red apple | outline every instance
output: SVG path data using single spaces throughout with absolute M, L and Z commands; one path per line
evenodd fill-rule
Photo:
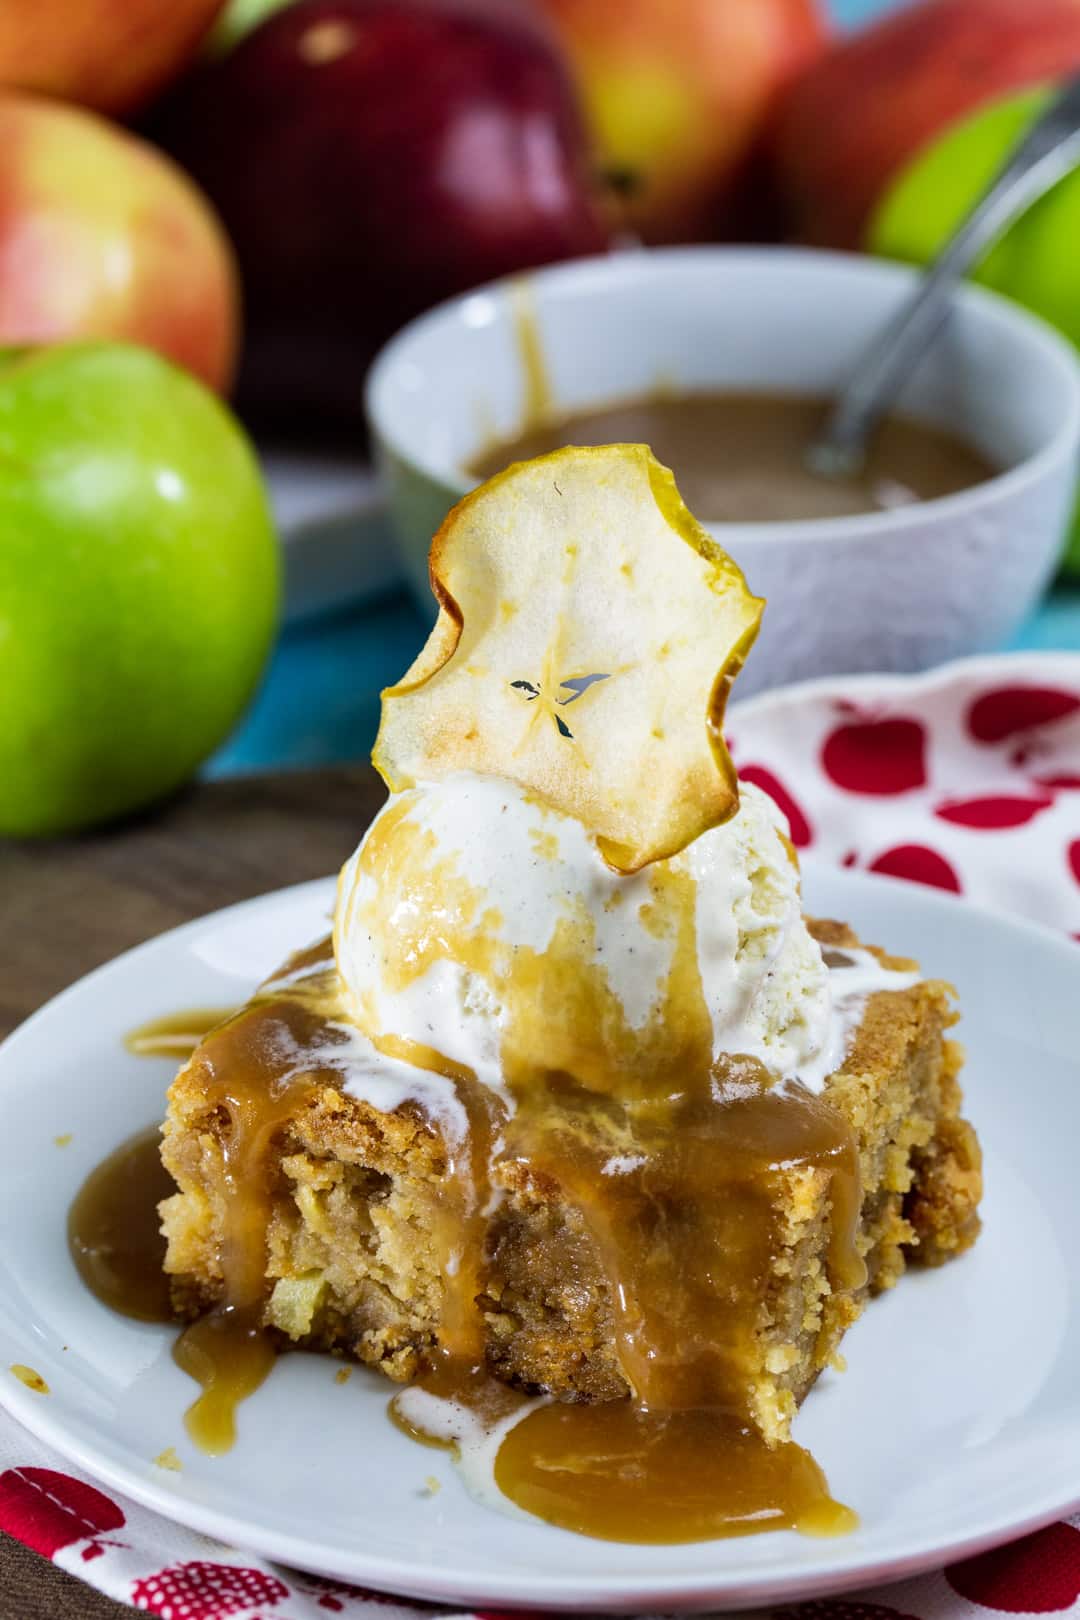
M 225 0 L 9 0 L 0 6 L 0 85 L 38 91 L 114 114 L 126 113 L 143 103 L 183 67 L 222 8 Z
M 607 238 L 590 185 L 584 136 L 568 72 L 547 32 L 516 5 L 489 0 L 299 0 L 265 20 L 224 57 L 201 64 L 162 109 L 153 131 L 204 185 L 226 222 L 240 259 L 249 322 L 240 397 L 252 414 L 295 426 L 316 416 L 359 420 L 362 372 L 382 341 L 408 318 L 450 294 L 505 273 L 602 249 Z
M 166 157 L 133 136 L 87 112 L 46 99 L 0 91 L 0 347 L 39 344 L 77 337 L 121 338 L 158 350 L 220 391 L 227 387 L 233 371 L 238 327 L 238 291 L 232 255 L 220 225 L 194 185 Z
M 557 27 L 576 70 L 596 144 L 615 188 L 618 224 L 652 242 L 674 242 L 737 234 L 747 225 L 746 211 L 760 212 L 747 171 L 763 121 L 781 87 L 820 52 L 825 36 L 824 8 L 819 0 L 634 0 L 540 0 Z
M 886 186 L 919 147 L 979 103 L 1019 87 L 1062 77 L 1080 67 L 1080 0 L 922 0 L 837 43 L 791 86 L 780 107 L 772 149 L 778 184 L 788 207 L 794 234 L 816 244 L 846 248 L 860 247 L 869 213 Z

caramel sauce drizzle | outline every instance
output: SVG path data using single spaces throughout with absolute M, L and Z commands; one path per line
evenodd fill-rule
M 859 1183 L 854 1142 L 833 1109 L 800 1086 L 777 1087 L 754 1059 L 734 1057 L 713 1066 L 709 1086 L 630 1108 L 609 1102 L 599 1120 L 595 1102 L 562 1094 L 545 1124 L 528 1105 L 515 1118 L 509 1134 L 530 1174 L 552 1176 L 586 1222 L 608 1283 L 620 1365 L 633 1397 L 583 1408 L 551 1404 L 529 1414 L 505 1436 L 497 1456 L 495 1482 L 520 1507 L 564 1528 L 623 1542 L 684 1542 L 792 1528 L 811 1534 L 839 1534 L 856 1522 L 850 1510 L 831 1500 L 821 1469 L 793 1442 L 771 1449 L 757 1431 L 753 1401 L 756 1337 L 777 1238 L 776 1190 L 781 1166 L 829 1173 L 832 1193 L 830 1264 L 835 1287 L 858 1287 L 866 1271 L 853 1246 Z
M 347 1037 L 331 1022 L 336 975 L 328 940 L 288 961 L 279 977 L 289 982 L 268 988 L 204 1039 L 191 1060 L 209 1110 L 223 1110 L 228 1124 L 222 1139 L 224 1201 L 221 1249 L 222 1299 L 212 1310 L 183 1330 L 174 1348 L 174 1359 L 203 1389 L 185 1415 L 185 1425 L 195 1444 L 212 1455 L 229 1450 L 235 1441 L 237 1405 L 260 1386 L 275 1363 L 275 1344 L 263 1325 L 266 1296 L 267 1239 L 276 1189 L 270 1177 L 273 1141 L 323 1084 L 341 1079 L 328 1059 L 331 1049 Z
M 511 973 L 490 907 L 453 869 L 441 869 L 425 848 L 420 864 L 429 888 L 391 929 L 375 909 L 363 921 L 387 944 L 386 979 L 404 986 L 441 956 L 464 962 L 496 986 L 506 1010 L 502 1066 L 514 1111 L 464 1067 L 387 1031 L 366 1029 L 385 1053 L 450 1078 L 465 1108 L 470 1127 L 461 1144 L 447 1143 L 447 1166 L 432 1199 L 445 1288 L 436 1346 L 419 1382 L 495 1424 L 523 1400 L 485 1372 L 481 1299 L 498 1223 L 495 1193 L 510 1173 L 554 1180 L 590 1235 L 611 1296 L 616 1353 L 632 1397 L 592 1406 L 550 1404 L 527 1412 L 501 1442 L 494 1476 L 505 1494 L 529 1512 L 580 1533 L 621 1541 L 688 1541 L 792 1526 L 813 1535 L 850 1529 L 854 1516 L 832 1500 L 815 1461 L 793 1443 L 769 1448 L 757 1431 L 751 1368 L 777 1237 L 777 1179 L 793 1170 L 830 1177 L 829 1276 L 835 1290 L 858 1288 L 866 1276 L 854 1242 L 861 1197 L 855 1143 L 849 1127 L 825 1101 L 792 1082 L 778 1083 L 750 1057 L 712 1058 L 712 1032 L 697 965 L 692 879 L 670 862 L 649 875 L 641 920 L 671 941 L 671 967 L 653 1017 L 644 1028 L 632 1028 L 594 955 L 589 918 L 570 911 L 545 952 L 514 951 Z M 203 1389 L 185 1417 L 191 1438 L 214 1454 L 233 1444 L 236 1405 L 266 1378 L 276 1351 L 264 1327 L 267 1237 L 276 1190 L 270 1178 L 273 1140 L 321 1085 L 342 1083 L 326 1053 L 342 1036 L 336 1020 L 372 1021 L 372 1004 L 346 1010 L 329 940 L 291 962 L 247 1007 L 211 1031 L 192 1058 L 209 1109 L 225 1113 L 221 1303 L 181 1333 L 173 1355 Z M 136 1225 L 133 1208 L 102 1223 L 105 1185 L 122 1188 L 147 1147 L 131 1143 L 90 1178 L 72 1211 L 73 1252 L 88 1285 L 119 1309 L 131 1296 L 116 1231 Z M 372 859 L 402 859 L 402 821 L 390 846 Z M 394 1419 L 415 1438 L 441 1443 L 397 1411 Z
M 270 1177 L 273 1140 L 322 1084 L 341 1081 L 328 1056 L 347 1037 L 333 1021 L 337 983 L 329 939 L 291 957 L 277 978 L 239 1012 L 195 1008 L 146 1024 L 127 1037 L 128 1048 L 139 1055 L 189 1057 L 195 1066 L 209 1113 L 220 1110 L 225 1116 L 221 1265 L 223 1285 L 221 1302 L 181 1332 L 172 1351 L 177 1363 L 203 1390 L 184 1416 L 193 1441 L 211 1455 L 227 1451 L 235 1441 L 237 1405 L 261 1385 L 275 1362 L 275 1344 L 263 1325 L 267 1239 L 275 1192 Z M 165 1247 L 157 1212 L 159 1203 L 177 1189 L 159 1160 L 160 1133 L 156 1128 L 125 1143 L 89 1176 L 70 1208 L 68 1244 L 83 1281 L 104 1303 L 124 1314 L 148 1321 L 174 1321 L 164 1263 Z
M 410 820 L 406 794 L 370 835 L 359 864 L 369 881 L 344 899 L 343 927 L 361 926 L 382 942 L 380 969 L 386 989 L 401 992 L 440 959 L 461 964 L 486 983 L 503 1009 L 500 1069 L 516 1106 L 503 1128 L 490 1174 L 497 1185 L 507 1169 L 556 1185 L 584 1222 L 609 1287 L 618 1360 L 632 1398 L 586 1408 L 549 1405 L 527 1414 L 501 1442 L 496 1483 L 518 1505 L 568 1529 L 625 1541 L 682 1541 L 793 1526 L 814 1535 L 851 1529 L 854 1515 L 831 1499 L 817 1463 L 793 1443 L 771 1449 L 759 1435 L 754 1407 L 757 1339 L 778 1235 L 777 1184 L 785 1171 L 828 1175 L 831 1206 L 828 1266 L 835 1290 L 859 1288 L 867 1273 L 855 1245 L 861 1195 L 855 1136 L 833 1108 L 794 1082 L 780 1085 L 751 1057 L 712 1058 L 713 1032 L 698 967 L 694 880 L 678 859 L 654 865 L 631 888 L 645 929 L 670 943 L 670 971 L 645 1027 L 631 1027 L 597 954 L 594 921 L 569 899 L 543 952 L 504 942 L 489 901 L 439 849 L 430 831 Z M 422 1385 L 475 1411 L 485 1401 L 483 1376 L 470 1357 L 481 1332 L 476 1297 L 449 1276 L 455 1325 L 464 1302 L 477 1325 L 463 1355 L 441 1334 L 441 1356 Z M 491 1240 L 472 1169 L 469 1249 L 478 1260 Z M 353 1010 L 371 1038 L 385 1044 L 373 996 Z M 410 903 L 389 915 L 387 897 L 403 893 Z
M 451 1080 L 469 1121 L 467 1133 L 460 1143 L 446 1142 L 447 1168 L 429 1210 L 444 1286 L 436 1351 L 429 1356 L 430 1369 L 441 1389 L 449 1380 L 458 1379 L 464 1391 L 472 1387 L 473 1374 L 483 1360 L 483 1323 L 476 1301 L 483 1288 L 487 1220 L 486 1213 L 491 1200 L 491 1169 L 496 1153 L 496 1142 L 506 1122 L 506 1106 L 466 1067 L 445 1058 L 432 1047 L 389 1035 L 375 1042 L 384 1054 Z

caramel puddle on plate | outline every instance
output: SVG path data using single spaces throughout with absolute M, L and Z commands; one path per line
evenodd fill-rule
M 858 1526 L 856 1514 L 830 1497 L 825 1475 L 809 1453 L 792 1441 L 772 1448 L 733 1415 L 711 1410 L 651 1413 L 626 1400 L 588 1405 L 538 1401 L 511 1390 L 477 1369 L 446 1361 L 393 1398 L 389 1408 L 391 1420 L 409 1439 L 453 1454 L 472 1493 L 491 1505 L 500 1495 L 534 1518 L 591 1538 L 633 1544 L 678 1544 L 730 1538 L 783 1529 L 824 1537 L 843 1535 Z
M 511 1501 L 548 1523 L 595 1538 L 635 1544 L 675 1544 L 734 1537 L 788 1528 L 819 1537 L 843 1534 L 857 1526 L 856 1514 L 830 1497 L 824 1474 L 808 1452 L 791 1442 L 770 1449 L 756 1433 L 724 1413 L 705 1410 L 651 1414 L 624 1400 L 591 1406 L 546 1405 L 532 1411 L 503 1438 L 494 1462 L 494 1482 Z
M 129 1032 L 123 1040 L 128 1051 L 138 1056 L 167 1057 L 183 1061 L 189 1058 L 204 1037 L 233 1014 L 236 1009 L 219 1007 L 187 1009 L 152 1020 Z
M 9 1371 L 26 1387 L 36 1394 L 47 1395 L 51 1393 L 49 1386 L 43 1377 L 34 1369 L 24 1364 L 16 1363 L 10 1366 Z
M 156 1126 L 139 1133 L 121 1145 L 89 1174 L 71 1205 L 68 1220 L 68 1242 L 73 1261 L 85 1285 L 103 1304 L 127 1317 L 146 1322 L 165 1323 L 172 1321 L 168 1281 L 163 1269 L 165 1242 L 160 1230 L 157 1204 L 175 1191 L 175 1184 L 159 1160 L 160 1131 Z

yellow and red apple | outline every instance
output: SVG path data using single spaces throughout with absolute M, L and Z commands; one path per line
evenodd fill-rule
M 919 0 L 837 43 L 790 86 L 778 111 L 773 144 L 774 167 L 794 236 L 815 244 L 852 249 L 863 245 L 869 215 L 891 181 L 926 142 L 977 106 L 1007 92 L 1060 78 L 1080 68 L 1080 0 Z
M 222 8 L 225 0 L 8 0 L 0 6 L 0 86 L 38 91 L 114 114 L 128 113 L 144 103 L 187 63 Z
M 666 0 L 541 0 L 569 53 L 601 159 L 613 184 L 618 224 L 652 242 L 692 240 L 737 230 L 736 214 L 745 198 L 744 167 L 754 149 L 759 130 L 781 88 L 821 50 L 825 34 L 822 5 L 811 0 Z
M 229 243 L 208 202 L 173 162 L 146 143 L 81 109 L 17 92 L 0 92 L 0 347 L 36 345 L 77 337 L 124 339 L 159 351 L 220 392 L 228 388 L 235 364 L 239 322 L 238 280 Z

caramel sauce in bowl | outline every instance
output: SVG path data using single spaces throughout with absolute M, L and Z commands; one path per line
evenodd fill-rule
M 685 501 L 703 522 L 714 523 L 798 522 L 873 513 L 951 495 L 994 477 L 999 468 L 954 433 L 898 414 L 888 417 L 869 447 L 866 465 L 857 477 L 833 480 L 815 475 L 805 464 L 805 453 L 828 412 L 829 399 L 772 393 L 707 392 L 675 394 L 664 391 L 562 415 L 550 409 L 528 423 L 519 435 L 486 448 L 467 468 L 476 480 L 486 479 L 510 464 L 571 444 L 648 443 L 660 461 L 673 469 Z
M 558 426 L 616 404 L 693 397 L 827 398 L 911 292 L 918 273 L 868 256 L 715 245 L 610 255 L 601 260 L 555 265 L 529 273 L 524 317 L 520 278 L 459 297 L 400 330 L 377 358 L 367 379 L 366 405 L 410 584 L 420 605 L 429 603 L 428 556 L 431 534 L 497 450 L 553 420 Z M 799 488 L 771 489 L 758 453 L 749 489 L 727 470 L 716 513 L 784 510 L 795 516 L 754 525 L 741 518 L 737 538 L 716 522 L 712 532 L 738 559 L 755 591 L 771 603 L 753 656 L 739 683 L 741 696 L 828 673 L 919 670 L 1010 642 L 1045 589 L 1068 528 L 1080 425 L 1080 384 L 1071 347 L 1058 334 L 1038 332 L 1023 311 L 968 284 L 959 288 L 949 339 L 924 358 L 903 398 L 914 422 L 948 430 L 985 462 L 940 491 L 879 511 L 876 495 L 860 515 L 814 518 Z M 688 491 L 688 458 L 662 450 L 664 423 L 636 412 L 601 427 L 609 436 L 642 435 L 674 470 L 691 509 L 707 520 L 709 514 Z M 551 390 L 538 389 L 533 351 L 539 345 Z M 831 605 L 828 614 L 806 612 L 807 595 Z M 566 436 L 587 444 L 587 427 L 571 422 Z

